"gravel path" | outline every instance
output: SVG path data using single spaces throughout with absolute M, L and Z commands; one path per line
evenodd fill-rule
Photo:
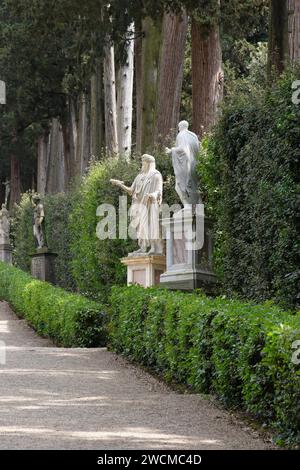
M 55 348 L 49 341 L 39 337 L 21 320 L 14 315 L 6 303 L 0 302 L 0 340 L 6 343 L 6 365 L 0 365 L 0 449 L 191 449 L 267 449 L 273 447 L 240 421 L 199 395 L 179 394 L 128 362 L 105 349 L 73 349 Z

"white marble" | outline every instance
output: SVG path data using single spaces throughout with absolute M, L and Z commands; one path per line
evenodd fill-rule
M 110 182 L 121 189 L 132 197 L 132 205 L 130 209 L 130 216 L 131 218 L 130 229 L 135 231 L 140 249 L 130 254 L 130 256 L 159 254 L 163 254 L 163 243 L 161 235 L 160 218 L 160 207 L 162 202 L 163 188 L 163 179 L 161 173 L 156 169 L 155 158 L 146 154 L 142 156 L 142 168 L 140 173 L 139 173 L 130 187 L 125 186 L 124 182 L 116 179 L 111 179 Z
M 10 244 L 10 222 L 9 213 L 7 209 L 6 208 L 5 204 L 2 204 L 2 208 L 0 211 L 0 245 Z
M 200 143 L 196 134 L 188 130 L 189 125 L 187 121 L 181 121 L 178 126 L 179 130 L 176 141 L 175 147 L 170 149 L 166 147 L 166 153 L 172 156 L 172 160 L 176 181 L 176 191 L 183 205 L 192 204 L 201 204 L 202 202 L 199 190 L 199 182 L 196 170 L 196 158 L 200 148 Z

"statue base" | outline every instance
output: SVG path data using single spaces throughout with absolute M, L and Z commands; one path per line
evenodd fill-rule
M 35 254 L 31 255 L 31 272 L 32 276 L 39 280 L 48 282 L 52 284 L 56 284 L 55 275 L 55 261 L 57 254 L 50 252 L 47 248 L 37 249 Z
M 122 259 L 121 263 L 127 266 L 127 285 L 134 285 L 132 284 L 140 285 L 146 288 L 161 284 L 160 283 L 160 276 L 165 272 L 166 268 L 166 257 L 163 255 L 154 255 L 141 254 L 137 255 L 132 255 Z
M 194 215 L 190 214 L 184 217 L 184 223 L 182 217 L 176 217 L 176 213 L 172 218 L 163 219 L 162 223 L 166 233 L 167 271 L 161 276 L 160 281 L 162 286 L 172 290 L 176 290 L 191 291 L 195 289 L 201 289 L 208 294 L 214 292 L 217 282 L 216 277 L 213 271 L 212 263 L 213 247 L 213 226 L 212 221 L 203 216 L 198 216 L 197 223 L 201 224 L 198 228 L 201 240 L 200 243 L 201 248 L 198 248 L 199 240 L 191 241 L 187 241 L 186 234 L 192 230 L 196 234 L 196 220 Z M 199 222 L 199 217 L 203 220 Z
M 5 243 L 4 244 L 0 244 L 0 261 L 4 262 L 8 264 L 12 265 L 12 249 L 10 245 L 11 244 Z

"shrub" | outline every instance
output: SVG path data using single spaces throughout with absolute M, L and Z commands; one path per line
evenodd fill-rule
M 127 356 L 132 360 L 151 368 L 167 379 L 183 384 L 198 392 L 213 393 L 228 406 L 241 408 L 277 430 L 285 440 L 292 442 L 300 442 L 299 404 L 300 400 L 300 366 L 292 362 L 293 349 L 292 345 L 295 340 L 300 340 L 300 315 L 285 311 L 269 302 L 260 305 L 223 298 L 212 299 L 197 293 L 189 294 L 154 288 L 146 290 L 137 286 L 121 288 L 117 286 L 111 290 L 111 316 L 109 328 L 110 342 L 112 349 Z
M 292 103 L 292 82 L 299 77 L 299 70 L 286 72 L 272 88 L 251 85 L 246 81 L 240 83 L 240 90 L 225 99 L 222 115 L 211 137 L 203 142 L 203 149 L 199 164 L 199 171 L 205 196 L 206 207 L 217 220 L 216 265 L 226 293 L 233 296 L 236 294 L 259 302 L 268 299 L 274 299 L 290 309 L 299 303 L 300 228 L 299 200 L 300 196 L 299 150 L 300 130 L 300 107 Z
M 12 306 L 16 313 L 27 320 L 39 334 L 52 339 L 58 344 L 68 347 L 88 347 L 103 346 L 106 341 L 106 316 L 104 307 L 100 304 L 96 303 L 76 294 L 72 294 L 44 282 L 38 281 L 19 269 L 0 262 L 0 299 L 7 301 Z

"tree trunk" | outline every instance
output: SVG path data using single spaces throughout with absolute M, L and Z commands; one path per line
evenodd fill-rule
M 187 32 L 188 22 L 187 14 L 174 16 L 166 13 L 164 16 L 162 32 L 163 40 L 160 60 L 159 73 L 158 95 L 157 100 L 155 139 L 155 143 L 162 143 L 170 136 L 173 141 L 180 115 L 181 94 L 182 88 L 183 76 L 184 56 Z
M 130 38 L 134 32 L 134 25 L 132 24 L 128 29 L 129 37 L 126 49 L 126 63 L 120 66 L 118 77 L 117 104 L 117 118 L 118 140 L 119 151 L 120 155 L 126 159 L 130 158 L 132 143 L 132 121 L 133 99 L 133 88 L 134 66 L 134 41 Z
M 136 139 L 135 148 L 137 153 L 142 153 L 142 98 L 143 94 L 142 71 L 142 51 L 143 47 L 142 28 L 142 22 L 140 21 L 135 23 L 136 32 L 136 36 L 134 49 L 135 53 L 135 80 L 134 78 L 135 85 L 136 107 L 136 130 L 135 141 Z
M 118 154 L 117 124 L 117 116 L 116 93 L 116 86 L 114 50 L 113 45 L 108 44 L 105 48 L 104 71 L 104 83 L 105 105 L 105 132 L 106 148 L 109 155 Z
M 289 53 L 289 57 L 292 62 L 300 62 L 300 0 L 288 0 L 288 31 Z
M 100 63 L 98 63 L 94 74 L 91 79 L 91 154 L 98 159 L 100 158 L 103 144 L 103 122 L 102 99 L 102 67 Z
M 21 186 L 20 165 L 20 161 L 19 159 L 14 152 L 11 155 L 10 164 L 11 162 L 11 177 L 10 184 L 11 188 L 10 197 L 10 202 L 9 206 L 11 210 L 13 208 L 15 203 L 19 203 L 20 202 L 21 194 Z
M 60 123 L 57 118 L 53 118 L 51 122 L 51 127 L 49 139 L 48 152 L 48 169 L 47 173 L 46 194 L 54 194 L 65 191 L 65 175 L 64 152 L 63 135 L 61 129 Z
M 268 75 L 269 80 L 275 78 L 283 71 L 288 54 L 288 19 L 287 0 L 270 0 L 270 12 L 269 31 Z
M 88 121 L 87 110 L 87 98 L 83 92 L 79 99 L 79 104 L 77 128 L 76 151 L 76 167 L 74 176 L 81 176 L 85 171 L 88 165 L 89 160 L 90 156 L 90 126 Z
M 158 83 L 158 72 L 161 41 L 161 31 L 162 21 L 161 19 L 154 21 L 150 18 L 144 18 L 142 26 L 144 36 L 142 40 L 141 57 L 136 60 L 140 60 L 140 64 L 136 78 L 141 83 L 136 85 L 140 87 L 137 93 L 138 98 L 137 105 L 139 108 L 137 112 L 138 119 L 137 150 L 142 153 L 148 149 L 153 148 L 156 114 L 157 93 Z
M 75 157 L 75 145 L 73 132 L 71 110 L 71 106 L 69 103 L 68 108 L 68 112 L 66 118 L 62 121 L 61 126 L 62 135 L 63 139 L 63 151 L 65 174 L 65 180 L 64 184 L 66 189 L 67 189 L 72 181 L 76 174 Z
M 45 195 L 46 191 L 47 173 L 48 165 L 48 161 L 47 159 L 48 153 L 49 131 L 46 129 L 43 135 L 39 136 L 38 141 L 38 147 L 37 170 L 37 192 L 41 195 Z
M 193 128 L 200 138 L 206 133 L 209 132 L 216 121 L 218 106 L 223 96 L 222 50 L 221 50 L 219 26 L 215 25 L 208 27 L 202 25 L 194 19 L 192 21 L 192 83 L 193 105 Z

